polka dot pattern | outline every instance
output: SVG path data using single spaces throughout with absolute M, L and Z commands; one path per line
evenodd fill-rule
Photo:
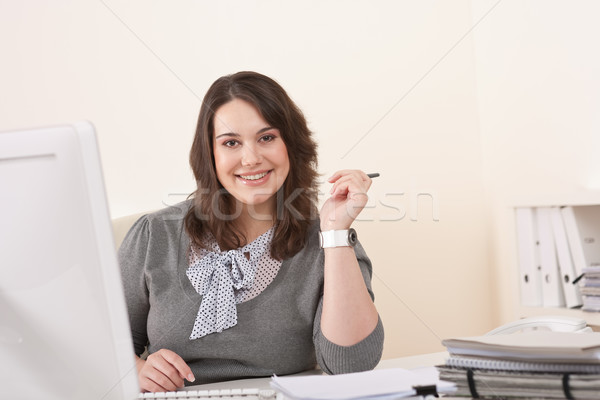
M 281 265 L 280 261 L 272 259 L 268 250 L 271 244 L 274 228 L 270 230 L 242 248 L 222 252 L 215 239 L 211 236 L 208 244 L 208 249 L 200 249 L 193 245 L 190 252 L 189 265 L 186 274 L 194 288 L 202 297 L 201 305 L 196 318 L 190 340 L 196 339 L 211 333 L 220 332 L 237 324 L 237 313 L 236 304 L 250 300 L 262 293 L 273 280 L 277 274 Z

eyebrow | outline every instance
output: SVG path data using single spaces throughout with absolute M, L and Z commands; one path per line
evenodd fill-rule
M 218 139 L 225 136 L 228 137 L 237 137 L 241 136 L 240 134 L 231 132 L 225 132 L 227 133 L 223 133 L 215 137 L 215 139 Z M 256 133 L 255 135 L 259 135 L 265 132 L 276 128 L 269 126 L 261 129 L 257 132 Z

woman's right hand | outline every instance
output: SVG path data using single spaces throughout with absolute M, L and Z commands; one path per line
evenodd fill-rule
M 159 392 L 174 391 L 184 386 L 184 378 L 190 382 L 194 382 L 195 378 L 190 368 L 180 356 L 171 350 L 163 349 L 151 354 L 144 360 L 137 358 L 136 362 L 138 371 L 138 381 L 142 392 Z

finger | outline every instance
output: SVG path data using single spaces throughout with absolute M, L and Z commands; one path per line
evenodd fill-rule
M 145 374 L 148 377 L 158 384 L 164 387 L 169 386 L 175 386 L 175 388 L 184 386 L 183 378 L 179 374 L 176 368 L 172 365 L 160 353 L 156 353 L 150 356 L 147 359 Z
M 336 171 L 329 179 L 328 177 L 328 182 L 332 183 L 336 181 L 338 179 L 343 176 L 354 174 L 356 174 L 360 175 L 362 180 L 367 181 L 372 179 L 363 171 L 361 170 L 354 170 L 344 169 L 346 170 L 342 170 Z
M 195 382 L 195 377 L 193 374 L 191 369 L 180 356 L 176 353 L 169 350 L 164 349 L 161 353 L 165 360 L 171 364 L 178 372 L 182 379 L 186 379 L 190 382 Z
M 344 170 L 336 172 L 333 176 L 329 178 L 329 182 L 335 184 L 343 181 L 349 178 L 352 179 L 357 179 L 357 181 L 368 183 L 372 182 L 370 177 L 362 171 L 358 170 Z
M 335 182 L 332 188 L 330 193 L 335 196 L 339 196 L 348 195 L 348 193 L 366 193 L 371 185 L 371 179 L 366 176 L 367 180 L 363 180 L 363 177 L 359 174 L 354 174 L 350 175 L 347 175 L 340 178 Z
M 367 192 L 370 187 L 372 184 L 372 178 L 369 177 L 366 173 L 362 171 L 358 171 L 361 179 L 361 182 L 363 186 L 364 192 Z
M 352 170 L 344 169 L 346 170 L 342 170 L 336 171 L 329 179 L 328 177 L 328 182 L 332 183 L 336 181 L 343 176 L 349 175 L 350 174 L 359 170 Z
M 143 379 L 144 383 L 143 387 L 150 391 L 154 392 L 159 391 L 174 391 L 178 389 L 178 386 L 174 383 L 166 376 L 160 371 L 155 369 L 149 369 L 144 372 Z
M 163 392 L 170 391 L 150 379 L 146 377 L 144 377 L 139 380 L 140 390 L 143 392 Z
M 347 195 L 349 191 L 349 187 L 352 183 L 352 179 L 350 177 L 344 176 L 337 180 L 331 189 L 330 194 L 335 197 L 340 197 L 347 196 Z
M 338 188 L 336 192 L 331 196 L 334 198 L 345 203 L 348 202 L 365 205 L 368 201 L 369 196 L 365 190 L 358 190 L 350 186 L 346 187 Z

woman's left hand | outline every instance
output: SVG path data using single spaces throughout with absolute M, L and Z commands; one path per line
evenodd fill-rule
M 368 198 L 367 192 L 371 184 L 371 179 L 363 171 L 357 170 L 342 170 L 333 174 L 328 180 L 333 186 L 330 193 L 331 197 L 326 200 L 321 210 L 321 230 L 342 230 L 349 229 L 353 222 L 367 204 Z

